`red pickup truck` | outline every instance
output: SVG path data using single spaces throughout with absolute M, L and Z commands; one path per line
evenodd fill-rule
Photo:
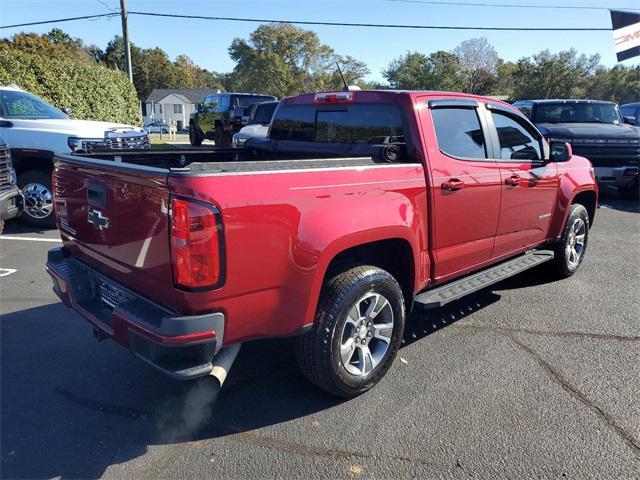
M 506 103 L 458 93 L 401 91 L 361 91 L 309 94 L 284 99 L 277 108 L 267 140 L 249 142 L 247 149 L 92 153 L 56 156 L 53 176 L 56 216 L 64 246 L 49 251 L 47 268 L 60 299 L 92 323 L 98 338 L 113 338 L 143 360 L 175 378 L 190 379 L 210 375 L 226 352 L 236 352 L 241 342 L 268 337 L 297 336 L 297 358 L 302 371 L 316 385 L 334 394 L 348 397 L 363 393 L 386 374 L 401 344 L 405 320 L 415 302 L 432 309 L 542 263 L 560 279 L 574 274 L 583 260 L 597 205 L 597 189 L 590 161 L 573 155 L 569 143 L 547 143 L 525 116 Z

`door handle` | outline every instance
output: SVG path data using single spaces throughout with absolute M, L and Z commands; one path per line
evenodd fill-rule
M 4 120 L 0 120 L 0 127 L 7 128 L 9 128 L 13 127 L 13 123 L 9 121 Z
M 457 179 L 451 179 L 446 182 L 441 183 L 441 189 L 447 191 L 456 191 L 464 187 L 464 182 L 461 181 Z
M 508 186 L 515 187 L 519 185 L 520 183 L 520 177 L 517 175 L 513 175 L 505 179 L 505 184 Z

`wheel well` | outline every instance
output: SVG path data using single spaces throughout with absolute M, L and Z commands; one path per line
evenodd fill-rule
M 377 241 L 356 246 L 343 251 L 334 257 L 328 266 L 325 276 L 325 281 L 332 276 L 354 265 L 370 265 L 378 267 L 390 273 L 398 282 L 403 291 L 407 308 L 411 306 L 413 300 L 414 274 L 414 263 L 413 254 L 410 244 L 404 239 L 397 238 Z
M 595 216 L 596 206 L 596 196 L 595 191 L 585 191 L 577 194 L 573 199 L 572 204 L 580 204 L 584 206 L 587 210 L 589 217 L 589 224 L 593 226 L 593 221 Z

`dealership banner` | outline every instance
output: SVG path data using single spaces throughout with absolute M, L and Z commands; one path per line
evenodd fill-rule
M 610 10 L 611 16 L 615 51 L 617 56 L 617 60 L 621 62 L 630 58 L 640 55 L 640 13 Z

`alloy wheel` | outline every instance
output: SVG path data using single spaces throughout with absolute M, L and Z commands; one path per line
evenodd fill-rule
M 345 370 L 352 375 L 360 377 L 367 375 L 379 365 L 390 347 L 392 338 L 394 323 L 393 310 L 390 303 L 384 296 L 377 293 L 370 292 L 357 301 L 349 312 L 341 333 L 340 348 L 340 357 Z

